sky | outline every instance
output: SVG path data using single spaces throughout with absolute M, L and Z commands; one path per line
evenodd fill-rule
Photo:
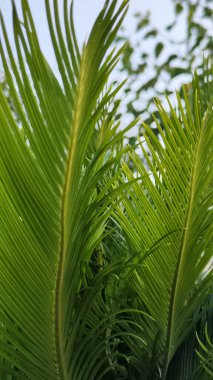
M 138 11 L 143 12 L 151 11 L 153 24 L 160 28 L 161 28 L 162 24 L 169 23 L 172 19 L 172 11 L 173 9 L 171 0 L 130 0 L 130 5 L 128 13 L 124 22 L 124 26 L 129 34 L 133 33 L 134 21 L 133 14 Z M 88 36 L 91 28 L 96 17 L 104 4 L 104 0 L 74 0 L 74 18 L 76 31 L 80 45 L 83 43 Z M 57 67 L 52 49 L 47 26 L 44 4 L 44 0 L 28 0 L 32 11 L 40 40 L 41 47 L 54 71 L 57 70 Z M 3 15 L 9 35 L 12 35 L 11 10 L 11 0 L 0 0 L 0 9 Z M 21 0 L 14 0 L 18 10 L 20 10 L 20 6 Z M 59 0 L 59 5 L 62 4 L 62 0 Z

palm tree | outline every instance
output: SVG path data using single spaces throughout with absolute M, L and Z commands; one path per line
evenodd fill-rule
M 196 76 L 191 94 L 185 93 L 184 102 L 177 96 L 177 110 L 171 106 L 168 113 L 157 103 L 164 128 L 156 121 L 161 139 L 145 124 L 143 140 L 137 144 L 143 156 L 124 144 L 125 132 L 136 124 L 136 120 L 121 132 L 116 118 L 117 103 L 114 99 L 123 83 L 116 89 L 106 84 L 124 46 L 119 51 L 109 50 L 128 8 L 128 1 L 108 0 L 95 22 L 87 42 L 80 53 L 75 33 L 71 7 L 69 12 L 67 0 L 63 0 L 63 27 L 59 16 L 58 1 L 45 1 L 47 20 L 60 75 L 60 81 L 56 78 L 41 50 L 29 6 L 27 0 L 22 0 L 23 23 L 19 18 L 13 1 L 13 21 L 16 56 L 12 50 L 3 19 L 1 16 L 2 37 L 0 52 L 13 106 L 12 110 L 4 93 L 0 88 L 0 329 L 0 371 L 2 379 L 71 380 L 127 379 L 136 380 L 178 379 L 185 380 L 208 379 L 209 373 L 208 357 L 204 357 L 199 348 L 210 342 L 209 338 L 205 340 L 204 326 L 206 321 L 211 334 L 211 299 L 212 277 L 211 262 L 213 243 L 212 235 L 213 225 L 212 199 L 213 167 L 213 117 L 211 95 L 212 76 L 208 74 L 201 87 Z

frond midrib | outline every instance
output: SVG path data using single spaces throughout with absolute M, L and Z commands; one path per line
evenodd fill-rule
M 79 120 L 79 110 L 81 110 L 82 95 L 82 86 L 84 86 L 82 79 L 82 70 L 80 70 L 79 84 L 77 88 L 76 102 L 74 116 L 71 128 L 70 137 L 70 144 L 67 156 L 67 160 L 65 172 L 65 179 L 62 194 L 61 208 L 60 227 L 61 239 L 60 244 L 57 275 L 55 294 L 55 342 L 56 348 L 57 362 L 59 374 L 61 380 L 67 380 L 67 372 L 64 354 L 64 346 L 62 326 L 63 317 L 62 312 L 63 314 L 63 296 L 62 292 L 66 258 L 65 241 L 66 221 L 66 217 L 68 209 L 68 200 L 69 192 L 72 176 L 74 166 L 74 162 L 75 154 L 77 146 L 78 134 L 80 125 Z

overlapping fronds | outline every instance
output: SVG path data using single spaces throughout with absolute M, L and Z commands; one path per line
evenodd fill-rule
M 212 345 L 206 333 L 207 348 L 203 343 L 203 326 L 211 314 L 213 231 L 213 139 L 212 73 L 209 65 L 202 78 L 195 75 L 191 92 L 184 91 L 184 101 L 177 93 L 175 109 L 168 100 L 170 111 L 166 112 L 158 101 L 157 106 L 162 121 L 155 120 L 159 135 L 159 140 L 148 125 L 143 125 L 144 133 L 137 147 L 141 149 L 141 155 L 123 144 L 124 131 L 119 131 L 119 122 L 114 121 L 117 107 L 113 100 L 120 88 L 107 87 L 107 80 L 119 57 L 120 51 L 108 51 L 127 10 L 128 1 L 107 0 L 93 27 L 90 35 L 81 52 L 78 47 L 73 20 L 73 5 L 64 0 L 62 18 L 58 0 L 45 0 L 47 20 L 58 67 L 58 78 L 51 69 L 40 47 L 34 23 L 27 0 L 22 0 L 22 22 L 13 1 L 14 53 L 2 15 L 0 52 L 10 96 L 10 103 L 0 87 L 0 376 L 2 380 L 30 379 L 43 380 L 116 380 L 120 379 L 141 380 L 202 380 L 211 373 Z M 204 352 L 196 355 L 195 350 L 198 346 L 195 329 Z M 126 130 L 135 125 L 135 120 Z

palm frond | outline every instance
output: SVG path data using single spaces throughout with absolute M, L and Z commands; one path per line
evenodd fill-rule
M 213 192 L 212 187 L 213 165 L 213 114 L 211 104 L 206 110 L 202 106 L 197 85 L 194 85 L 194 99 L 193 110 L 190 106 L 188 96 L 185 92 L 184 105 L 180 100 L 179 94 L 177 94 L 178 109 L 177 114 L 169 101 L 170 113 L 167 113 L 158 101 L 157 106 L 164 128 L 156 121 L 160 136 L 160 141 L 148 126 L 144 125 L 143 141 L 141 145 L 144 161 L 134 152 L 130 154 L 135 170 L 135 174 L 124 164 L 123 170 L 129 181 L 135 176 L 141 176 L 141 180 L 133 184 L 128 196 L 123 202 L 124 209 L 118 208 L 116 214 L 116 218 L 121 225 L 131 247 L 132 253 L 142 265 L 133 271 L 129 287 L 138 295 L 137 307 L 148 312 L 155 320 L 148 320 L 143 335 L 147 345 L 147 349 L 143 356 L 136 358 L 140 363 L 140 371 L 147 379 L 153 377 L 166 379 L 171 361 L 182 343 L 202 315 L 202 309 L 194 320 L 194 316 L 212 287 L 212 276 L 211 261 L 213 249 L 213 213 L 212 206 Z M 159 240 L 163 243 L 150 255 L 145 256 Z M 144 318 L 140 321 L 144 328 Z
M 115 158 L 114 147 L 121 139 L 123 133 L 117 133 L 118 126 L 113 121 L 107 122 L 103 111 L 113 99 L 119 89 L 103 91 L 110 73 L 117 61 L 121 50 L 108 53 L 108 49 L 126 13 L 128 2 L 107 1 L 96 21 L 82 53 L 79 50 L 73 25 L 72 10 L 68 12 L 68 1 L 64 0 L 63 14 L 65 29 L 64 36 L 59 15 L 58 2 L 45 1 L 47 20 L 60 75 L 60 81 L 56 78 L 41 50 L 28 2 L 22 0 L 23 23 L 20 19 L 13 1 L 13 24 L 16 55 L 13 53 L 2 15 L 1 19 L 2 37 L 0 51 L 6 77 L 14 107 L 12 111 L 3 92 L 0 93 L 0 223 L 1 227 L 0 240 L 0 344 L 1 370 L 5 377 L 15 373 L 15 378 L 58 379 L 66 378 L 91 379 L 93 375 L 77 374 L 71 363 L 75 361 L 76 341 L 83 312 L 79 315 L 79 296 L 82 311 L 92 307 L 80 294 L 86 269 L 95 247 L 99 245 L 105 233 L 105 225 L 115 202 L 126 187 L 112 191 L 112 183 L 118 180 L 119 174 L 118 163 L 122 152 Z M 104 133 L 97 149 L 92 156 L 89 147 L 98 126 L 105 123 L 107 127 L 101 127 Z

